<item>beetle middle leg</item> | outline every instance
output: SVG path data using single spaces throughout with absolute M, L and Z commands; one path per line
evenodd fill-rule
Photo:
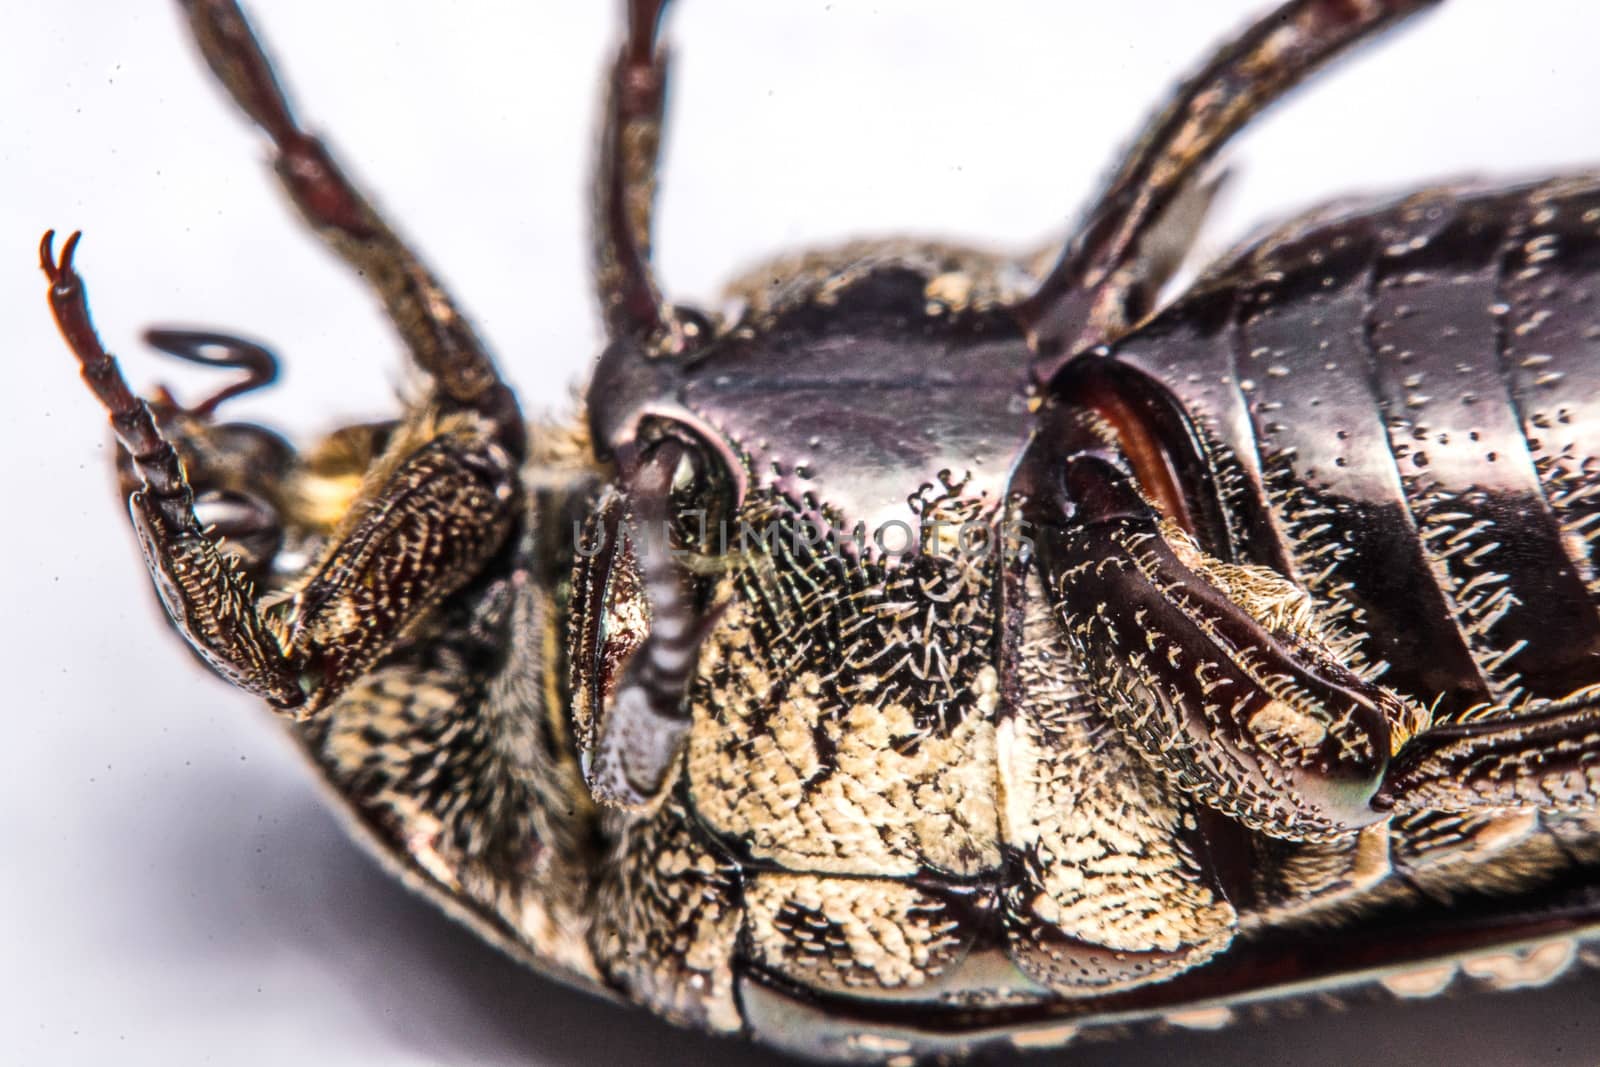
M 1096 683 L 1096 697 L 1150 762 L 1197 800 L 1266 833 L 1312 840 L 1370 825 L 1384 816 L 1370 806 L 1397 744 L 1425 725 L 1426 712 L 1348 668 L 1332 636 L 1320 628 L 1308 598 L 1290 583 L 1264 568 L 1223 564 L 1205 555 L 1176 524 L 1161 517 L 1114 458 L 1090 449 L 1065 456 L 1052 478 L 1055 520 L 1040 521 L 1039 562 L 1069 642 Z

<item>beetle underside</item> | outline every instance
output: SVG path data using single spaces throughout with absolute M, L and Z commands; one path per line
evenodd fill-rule
M 1147 130 L 1050 272 L 975 250 L 912 241 L 853 245 L 768 264 L 730 287 L 742 309 L 720 321 L 664 301 L 649 266 L 650 202 L 666 85 L 659 2 L 635 0 L 613 77 L 596 192 L 596 275 L 610 342 L 573 425 L 531 425 L 453 301 L 292 115 L 266 59 L 232 0 L 187 0 L 196 41 L 225 88 L 271 140 L 288 194 L 312 227 L 375 286 L 429 385 L 395 422 L 347 427 L 301 454 L 265 428 L 216 421 L 218 403 L 273 376 L 270 353 L 227 335 L 161 331 L 150 340 L 177 357 L 245 370 L 247 377 L 196 407 L 135 397 L 93 333 L 72 240 L 42 249 L 55 315 L 118 434 L 135 527 L 167 614 L 207 665 L 283 712 L 363 836 L 413 884 L 512 953 L 558 978 L 635 1001 L 679 1022 L 833 1058 L 890 1059 L 1064 1043 L 1077 1031 L 1151 1020 L 1209 1028 L 1272 999 L 1375 982 L 1397 996 L 1432 995 L 1459 979 L 1507 989 L 1551 980 L 1583 957 L 1597 919 L 1600 836 L 1600 415 L 1590 394 L 1600 335 L 1600 178 L 1576 177 L 1503 190 L 1456 188 L 1305 216 L 1226 259 L 1168 307 L 1151 311 L 1210 195 L 1203 169 L 1233 131 L 1331 57 L 1425 4 L 1294 0 L 1222 49 Z

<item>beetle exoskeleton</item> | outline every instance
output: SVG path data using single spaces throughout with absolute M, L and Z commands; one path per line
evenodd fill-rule
M 667 79 L 660 0 L 633 0 L 613 70 L 594 193 L 596 284 L 608 338 L 579 419 L 531 426 L 487 350 L 444 289 L 301 125 L 233 0 L 187 0 L 195 40 L 223 86 L 272 144 L 279 177 L 306 222 L 373 286 L 425 383 L 397 420 L 347 427 L 302 454 L 263 428 L 218 422 L 218 405 L 273 376 L 266 348 L 222 333 L 158 332 L 158 348 L 244 374 L 201 404 L 135 396 L 93 332 L 72 238 L 40 246 L 53 313 L 121 443 L 121 470 L 146 562 L 171 622 L 210 668 L 280 711 L 363 830 L 423 888 L 512 954 L 565 981 L 631 1000 L 675 1021 L 831 1058 L 892 1060 L 1066 1041 L 1077 1030 L 1149 1020 L 1226 1019 L 1237 1004 L 1378 980 L 1403 993 L 1413 976 L 1463 973 L 1505 986 L 1562 972 L 1599 918 L 1588 884 L 1600 856 L 1600 414 L 1592 385 L 1600 342 L 1600 178 L 1586 174 L 1502 187 L 1460 185 L 1312 212 L 1231 253 L 1162 305 L 1213 188 L 1208 164 L 1250 118 L 1326 62 L 1428 3 L 1292 0 L 1221 47 L 1149 125 L 1050 268 L 932 241 L 865 242 L 776 260 L 732 283 L 733 310 L 715 316 L 673 303 L 651 266 L 651 209 Z

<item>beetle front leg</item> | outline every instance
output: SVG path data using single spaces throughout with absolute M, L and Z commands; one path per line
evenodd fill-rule
M 1152 120 L 1083 219 L 1052 270 L 1034 294 L 1018 308 L 1037 354 L 1035 377 L 1044 382 L 1073 354 L 1114 339 L 1133 325 L 1139 309 L 1148 307 L 1161 280 L 1157 271 L 1161 258 L 1147 255 L 1151 240 L 1172 227 L 1171 211 L 1226 142 L 1260 112 L 1340 53 L 1439 0 L 1291 0 L 1250 26 L 1243 35 L 1221 47 Z
M 82 280 L 72 265 L 79 235 L 70 238 L 56 259 L 48 233 L 41 244 L 41 264 L 50 281 L 49 300 L 60 329 L 79 360 L 82 375 L 105 409 L 140 486 L 129 498 L 132 517 L 153 581 L 175 626 L 213 669 L 232 683 L 302 717 L 326 705 L 393 646 L 409 626 L 473 576 L 500 547 L 512 525 L 515 465 L 489 419 L 472 412 L 414 418 L 398 433 L 306 582 L 284 604 L 262 611 L 236 556 L 220 551 L 215 534 L 196 516 L 194 492 L 177 451 L 159 428 L 148 403 L 134 395 L 92 327 Z
M 272 562 L 284 544 L 286 531 L 287 479 L 297 458 L 293 448 L 279 434 L 256 424 L 216 421 L 216 409 L 228 400 L 272 383 L 277 377 L 277 358 L 265 347 L 241 338 L 209 331 L 151 329 L 143 337 L 151 346 L 187 362 L 244 372 L 196 404 L 180 404 L 166 388 L 158 386 L 151 406 L 157 428 L 176 450 L 195 495 L 195 511 L 207 533 L 225 555 L 233 557 L 254 585 L 270 578 Z M 125 453 L 119 453 L 118 471 L 123 495 L 130 496 L 141 487 L 142 478 Z
M 310 226 L 352 267 L 373 286 L 420 368 L 432 377 L 444 397 L 497 419 L 509 443 L 520 449 L 521 421 L 514 401 L 482 343 L 443 286 L 355 188 L 322 143 L 298 125 L 266 55 L 234 0 L 181 0 L 204 60 L 240 107 L 269 136 L 276 150 L 275 168 L 287 192 Z
M 577 740 L 590 793 L 604 805 L 637 811 L 651 810 L 662 801 L 675 778 L 692 723 L 685 697 L 701 646 L 722 614 L 722 608 L 700 611 L 684 582 L 689 576 L 670 542 L 673 486 L 692 484 L 698 472 L 694 453 L 681 442 L 670 439 L 656 443 L 626 480 L 626 496 L 611 495 L 594 514 L 601 545 L 592 556 L 581 557 L 574 593 L 585 600 L 602 591 L 637 586 L 648 609 L 647 624 L 639 630 L 619 625 L 603 610 L 580 609 L 579 641 L 573 651 Z M 633 524 L 622 514 L 624 498 Z
M 170 617 L 202 657 L 226 680 L 281 707 L 294 707 L 305 701 L 291 666 L 253 606 L 250 588 L 232 559 L 223 555 L 202 527 L 194 509 L 194 494 L 176 450 L 158 429 L 148 404 L 131 392 L 114 359 L 103 348 L 89 318 L 83 285 L 72 264 L 80 234 L 70 236 L 56 260 L 51 231 L 40 244 L 41 265 L 50 281 L 50 303 L 61 332 L 79 360 L 82 377 L 108 413 L 116 437 L 142 486 L 130 496 L 130 511 L 152 578 Z

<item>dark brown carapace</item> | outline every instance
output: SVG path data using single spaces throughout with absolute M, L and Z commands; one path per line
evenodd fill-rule
M 295 120 L 258 43 L 232 0 L 188 0 L 193 35 L 221 83 L 272 143 L 287 192 L 310 226 L 374 287 L 425 384 L 397 420 L 343 429 L 302 453 L 265 428 L 217 421 L 220 402 L 275 375 L 267 350 L 224 334 L 156 331 L 150 341 L 174 356 L 242 371 L 241 379 L 198 405 L 135 396 L 91 329 L 72 239 L 41 247 L 54 315 L 122 444 L 122 475 L 146 561 L 172 623 L 213 670 L 280 710 L 363 834 L 413 885 L 540 970 L 686 1023 L 823 1057 L 891 1061 L 1063 1043 L 1080 1030 L 1146 1021 L 1218 1026 L 1246 1004 L 1362 985 L 1412 997 L 1474 982 L 1509 989 L 1566 972 L 1600 921 L 1600 213 L 1600 177 L 1579 176 L 1505 188 L 1451 187 L 1304 216 L 1226 258 L 1165 307 L 1156 305 L 1210 198 L 1207 166 L 1232 133 L 1329 59 L 1428 4 L 1413 0 L 1292 0 L 1222 47 L 1145 130 L 1049 273 L 973 249 L 908 241 L 857 244 L 775 260 L 730 287 L 737 309 L 719 319 L 666 301 L 651 271 L 651 208 L 668 64 L 656 36 L 664 0 L 633 0 L 612 77 L 595 192 L 596 281 L 609 342 L 573 422 L 532 426 L 452 299 Z

